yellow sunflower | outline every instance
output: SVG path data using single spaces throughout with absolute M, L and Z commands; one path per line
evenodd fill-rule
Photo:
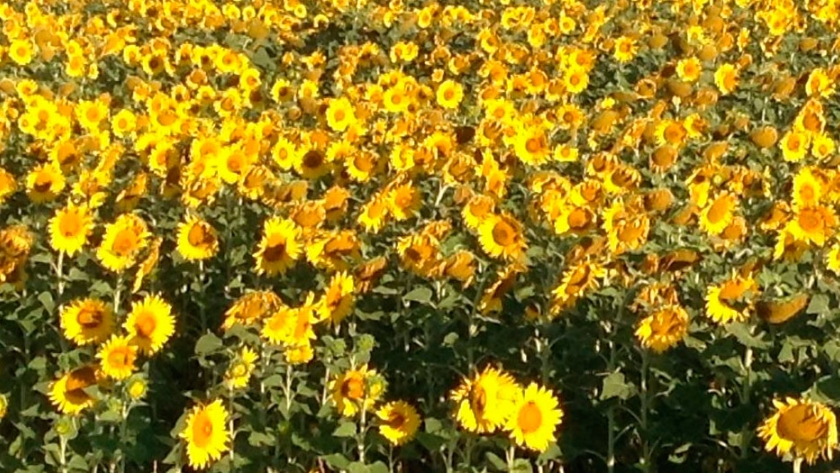
M 781 145 L 784 160 L 790 162 L 798 162 L 805 158 L 810 144 L 810 135 L 802 131 L 793 130 L 786 133 L 779 142 L 780 147 Z
M 412 439 L 416 433 L 419 427 L 421 419 L 415 408 L 410 404 L 404 401 L 394 401 L 384 405 L 377 410 L 376 414 L 379 420 L 379 432 L 392 445 L 399 446 L 404 444 Z
M 230 389 L 243 388 L 247 385 L 255 368 L 256 363 L 259 358 L 258 354 L 248 346 L 243 346 L 239 352 L 234 362 L 228 368 L 225 374 L 224 382 Z
M 300 255 L 302 250 L 300 240 L 300 231 L 292 221 L 278 217 L 273 217 L 264 223 L 262 239 L 254 256 L 257 262 L 256 274 L 264 274 L 271 276 L 284 273 L 291 268 Z
M 368 369 L 368 365 L 363 365 L 355 369 L 351 369 L 337 376 L 330 384 L 331 398 L 337 409 L 343 416 L 350 417 L 358 413 L 363 405 L 366 410 L 371 409 L 379 398 L 383 395 L 385 387 L 384 382 L 374 369 Z
M 158 295 L 148 295 L 142 301 L 133 303 L 132 309 L 125 322 L 124 326 L 133 343 L 144 353 L 150 355 L 158 352 L 175 332 L 175 321 L 171 311 L 171 306 Z
M 827 239 L 833 235 L 834 228 L 837 224 L 837 219 L 832 209 L 826 206 L 818 205 L 809 208 L 799 209 L 788 223 L 785 228 L 795 240 L 807 243 L 812 243 L 822 247 Z
M 209 223 L 194 216 L 188 216 L 186 221 L 180 224 L 178 228 L 177 247 L 178 251 L 186 260 L 193 261 L 205 260 L 214 256 L 218 250 L 218 239 L 216 231 Z
M 734 213 L 738 203 L 737 198 L 732 194 L 728 192 L 723 192 L 715 198 L 708 201 L 706 206 L 702 210 L 700 216 L 700 225 L 703 230 L 712 235 L 718 235 L 724 231 L 734 218 Z
M 777 412 L 765 420 L 758 430 L 758 434 L 765 442 L 765 449 L 769 452 L 775 451 L 776 455 L 783 456 L 789 454 L 796 458 L 803 458 L 810 464 L 815 463 L 818 458 L 832 459 L 833 452 L 838 446 L 838 436 L 835 415 L 830 408 L 822 404 L 804 399 L 788 398 L 784 401 L 776 400 L 772 401 Z
M 518 446 L 541 452 L 547 450 L 550 444 L 556 440 L 555 431 L 561 421 L 563 414 L 558 401 L 551 391 L 532 382 L 522 393 L 515 405 L 505 427 L 510 433 L 510 437 Z
M 326 111 L 326 118 L 328 126 L 334 131 L 342 132 L 355 122 L 355 111 L 350 101 L 346 97 L 342 97 L 330 101 L 329 105 Z
M 520 260 L 524 255 L 526 247 L 526 242 L 524 238 L 522 226 L 514 217 L 506 213 L 501 214 L 492 214 L 486 218 L 479 228 L 479 241 L 484 251 L 492 257 L 503 258 L 509 260 Z
M 710 286 L 707 291 L 706 298 L 706 315 L 718 324 L 726 324 L 730 322 L 744 321 L 749 317 L 752 306 L 752 300 L 758 288 L 756 283 L 752 277 L 735 276 L 721 284 Z
M 687 333 L 689 320 L 687 312 L 680 306 L 668 306 L 657 310 L 653 313 L 640 321 L 636 330 L 635 334 L 643 346 L 659 353 L 663 352 L 679 343 Z
M 274 292 L 265 290 L 263 291 L 252 291 L 245 294 L 235 301 L 233 305 L 225 312 L 225 319 L 222 325 L 223 330 L 228 330 L 238 323 L 245 325 L 251 325 L 278 309 L 282 305 L 282 301 Z
M 448 109 L 454 109 L 458 107 L 464 96 L 463 87 L 458 83 L 450 79 L 448 79 L 439 85 L 436 92 L 436 102 L 442 107 Z
M 346 272 L 339 272 L 334 275 L 329 284 L 320 304 L 318 304 L 319 320 L 329 320 L 332 325 L 338 325 L 352 311 L 355 300 L 354 289 L 355 291 L 354 278 Z
M 808 167 L 802 167 L 793 180 L 793 195 L 792 197 L 794 210 L 817 206 L 822 196 L 822 184 Z
M 65 177 L 61 172 L 60 168 L 51 164 L 42 164 L 37 167 L 27 175 L 26 182 L 26 191 L 29 198 L 36 203 L 41 203 L 54 200 L 64 188 L 66 183 Z
M 196 406 L 188 414 L 185 429 L 178 435 L 187 442 L 187 454 L 190 467 L 198 469 L 204 469 L 223 455 L 229 448 L 230 433 L 227 428 L 228 413 L 221 400 L 216 400 L 209 404 Z
M 77 414 L 85 409 L 93 406 L 96 400 L 86 389 L 98 384 L 99 378 L 98 367 L 94 365 L 88 365 L 76 369 L 65 374 L 53 383 L 50 388 L 49 397 L 53 405 L 62 413 L 72 415 Z
M 102 343 L 111 336 L 114 326 L 114 314 L 102 300 L 88 298 L 77 300 L 66 306 L 61 310 L 60 319 L 60 325 L 66 338 L 79 345 L 96 344 Z
M 138 348 L 130 343 L 130 339 L 125 336 L 113 336 L 109 341 L 102 345 L 97 355 L 101 363 L 101 367 L 104 374 L 116 380 L 123 380 L 131 376 L 135 369 L 135 363 L 137 358 Z
M 140 217 L 130 214 L 123 214 L 118 217 L 116 221 L 106 226 L 105 233 L 97 252 L 97 257 L 105 268 L 115 272 L 120 272 L 134 264 L 137 256 L 146 246 L 150 234 L 145 223 Z
M 491 433 L 506 424 L 512 414 L 521 394 L 521 388 L 509 374 L 495 368 L 487 367 L 482 372 L 475 375 L 472 379 L 464 378 L 459 386 L 450 393 L 450 399 L 456 403 L 455 417 L 460 426 L 469 431 L 480 433 Z
M 57 251 L 62 251 L 71 256 L 80 251 L 85 244 L 92 230 L 93 224 L 93 220 L 88 211 L 87 206 L 77 206 L 71 203 L 66 207 L 57 211 L 55 216 L 51 219 L 49 224 L 50 238 L 50 244 L 53 249 Z

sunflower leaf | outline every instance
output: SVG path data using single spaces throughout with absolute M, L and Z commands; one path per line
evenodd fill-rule
M 338 437 L 351 437 L 357 434 L 356 424 L 352 422 L 345 422 L 340 423 L 333 433 L 333 436 Z
M 419 286 L 408 293 L 402 298 L 406 301 L 414 301 L 422 303 L 430 303 L 432 296 L 432 291 L 428 288 L 423 286 Z
M 195 353 L 200 356 L 211 354 L 219 350 L 224 346 L 222 341 L 219 337 L 212 333 L 208 332 L 197 341 L 195 347 Z
M 616 397 L 623 400 L 630 398 L 634 393 L 635 389 L 632 385 L 626 382 L 625 377 L 621 372 L 616 371 L 606 376 L 603 381 L 602 390 L 600 399 L 604 400 Z

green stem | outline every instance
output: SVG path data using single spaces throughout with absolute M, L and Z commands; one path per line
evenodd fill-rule
M 115 316 L 119 318 L 119 308 L 121 299 L 122 283 L 122 275 L 118 275 L 114 292 L 113 305 L 113 311 Z
M 293 372 L 291 364 L 287 364 L 285 384 L 286 405 L 286 409 L 287 415 L 290 415 L 290 411 L 294 398 L 294 393 L 292 392 Z
M 506 453 L 507 466 L 509 472 L 514 472 L 515 452 L 515 444 L 512 443 Z
M 751 375 L 752 373 L 751 366 L 753 358 L 753 354 L 752 347 L 746 347 L 744 358 L 745 379 L 742 386 L 741 399 L 742 405 L 750 405 L 751 383 Z M 746 422 L 742 428 L 741 437 L 741 450 L 740 455 L 741 459 L 746 459 L 749 451 L 749 447 L 752 439 L 752 429 L 749 428 L 749 424 Z
M 365 441 L 367 425 L 367 420 L 366 416 L 367 412 L 367 392 L 361 401 L 361 411 L 359 425 L 359 431 L 357 435 L 357 441 L 358 461 L 363 464 L 365 463 Z
M 641 383 L 641 412 L 640 412 L 642 436 L 642 444 L 643 450 L 642 469 L 647 473 L 651 473 L 651 463 L 652 451 L 648 437 L 648 415 L 650 407 L 649 377 L 649 360 L 648 351 L 643 349 L 642 352 Z
M 793 473 L 801 473 L 802 469 L 803 459 L 802 457 L 799 457 L 794 460 L 793 465 Z
M 57 290 L 60 301 L 64 291 L 63 264 L 64 256 L 64 251 L 59 251 L 56 265 L 57 281 Z
M 60 455 L 59 458 L 60 463 L 61 473 L 66 473 L 68 472 L 66 459 L 67 439 L 64 435 L 60 435 L 59 438 Z

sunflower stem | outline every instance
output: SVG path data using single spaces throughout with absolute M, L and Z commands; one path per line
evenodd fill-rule
M 64 251 L 59 251 L 56 265 L 57 281 L 57 290 L 60 301 L 64 291 L 63 265 L 64 255 Z
M 285 384 L 286 406 L 287 415 L 288 415 L 292 405 L 294 398 L 294 394 L 292 391 L 292 384 L 293 378 L 292 376 L 293 372 L 291 364 L 287 364 Z
M 61 473 L 66 473 L 68 472 L 66 459 L 67 439 L 65 435 L 59 435 L 59 441 L 60 453 L 59 457 Z
M 802 469 L 803 460 L 805 460 L 801 457 L 798 457 L 794 460 L 793 465 L 793 473 L 801 473 Z
M 121 297 L 122 283 L 122 276 L 121 274 L 117 276 L 116 284 L 114 292 L 113 307 L 114 316 L 119 317 L 119 309 Z
M 367 417 L 366 419 L 367 407 L 367 389 L 365 389 L 365 396 L 363 396 L 361 404 L 361 410 L 359 426 L 359 430 L 357 438 L 358 461 L 363 464 L 365 463 L 365 447 L 366 425 Z
M 650 444 L 648 440 L 648 412 L 650 408 L 650 395 L 648 382 L 649 368 L 649 358 L 647 350 L 642 349 L 641 354 L 642 358 L 641 377 L 641 410 L 640 414 L 641 422 L 643 455 L 642 462 L 642 470 L 647 473 L 651 473 L 651 460 L 652 454 Z
M 752 347 L 746 347 L 743 364 L 745 372 L 745 379 L 742 387 L 741 398 L 742 405 L 749 405 L 750 401 L 751 381 L 751 366 L 753 358 L 753 354 Z M 745 423 L 742 428 L 741 435 L 741 450 L 740 455 L 741 459 L 745 459 L 748 454 L 750 443 L 752 439 L 752 431 L 749 427 L 749 423 Z M 754 327 L 750 332 L 752 336 L 754 331 Z
M 229 409 L 230 415 L 228 421 L 228 429 L 230 433 L 231 438 L 230 447 L 230 472 L 233 473 L 236 471 L 235 461 L 234 422 L 233 418 L 234 406 L 234 390 L 231 384 L 228 389 L 229 399 Z
M 506 453 L 507 466 L 509 472 L 514 472 L 515 452 L 515 444 L 511 443 L 511 444 Z

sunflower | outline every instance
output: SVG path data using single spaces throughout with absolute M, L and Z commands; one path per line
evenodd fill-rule
M 783 401 L 774 400 L 773 404 L 776 410 L 774 414 L 765 420 L 758 430 L 758 434 L 765 442 L 765 449 L 769 452 L 775 451 L 777 455 L 782 456 L 790 454 L 797 458 L 803 458 L 810 464 L 815 463 L 818 458 L 823 457 L 832 460 L 833 452 L 838 446 L 838 436 L 835 416 L 831 409 L 823 404 L 805 399 L 795 399 L 790 397 Z
M 479 228 L 479 241 L 484 251 L 492 257 L 508 259 L 509 260 L 520 260 L 524 255 L 526 244 L 522 231 L 522 225 L 512 216 L 506 213 L 501 214 L 492 214 L 486 218 Z
M 66 338 L 79 345 L 96 344 L 102 343 L 109 338 L 113 331 L 114 325 L 114 314 L 102 300 L 87 298 L 77 300 L 61 309 L 60 324 Z
M 483 371 L 472 378 L 464 378 L 459 386 L 450 393 L 450 399 L 456 403 L 455 417 L 458 423 L 468 431 L 480 433 L 491 433 L 505 425 L 512 414 L 521 394 L 521 388 L 509 374 L 494 368 L 486 367 Z
M 796 210 L 816 206 L 819 202 L 822 196 L 822 185 L 820 181 L 812 172 L 809 168 L 803 166 L 794 178 L 793 187 L 793 208 Z
M 142 301 L 133 303 L 131 310 L 124 325 L 128 335 L 132 337 L 132 343 L 138 346 L 143 353 L 150 355 L 159 351 L 162 347 L 175 332 L 175 321 L 171 311 L 171 306 L 158 295 L 148 295 Z
M 697 57 L 691 57 L 679 60 L 676 67 L 676 71 L 680 80 L 687 82 L 694 82 L 698 80 L 702 73 L 702 63 Z
M 112 271 L 119 272 L 134 264 L 137 256 L 146 246 L 150 234 L 145 223 L 140 217 L 130 214 L 123 214 L 118 217 L 116 221 L 106 226 L 105 233 L 96 254 L 103 266 Z
M 840 244 L 834 243 L 830 248 L 826 254 L 825 258 L 826 262 L 826 267 L 831 271 L 840 276 Z
M 458 83 L 450 79 L 448 79 L 439 85 L 436 92 L 436 102 L 442 107 L 446 109 L 455 109 L 458 107 L 464 96 L 464 91 L 462 86 Z
M 779 146 L 781 146 L 784 160 L 790 162 L 798 162 L 805 158 L 810 144 L 810 135 L 803 131 L 792 130 L 786 133 L 779 142 Z
M 135 362 L 137 358 L 138 350 L 137 346 L 132 345 L 129 338 L 125 336 L 113 336 L 109 341 L 102 345 L 97 355 L 101 363 L 101 367 L 104 374 L 117 380 L 123 380 L 131 376 L 135 369 Z
M 734 218 L 734 213 L 738 202 L 736 196 L 728 192 L 723 192 L 715 198 L 708 201 L 706 205 L 702 210 L 700 216 L 700 225 L 703 230 L 712 235 L 719 235 L 731 223 Z
M 420 417 L 415 408 L 410 404 L 404 401 L 394 401 L 384 405 L 377 410 L 376 415 L 380 421 L 379 428 L 380 434 L 390 443 L 395 446 L 399 446 L 404 444 L 412 439 L 418 430 L 420 423 Z
M 85 409 L 93 406 L 96 400 L 89 392 L 88 388 L 97 384 L 99 380 L 99 374 L 97 365 L 88 365 L 76 369 L 65 374 L 51 385 L 50 390 L 49 397 L 53 405 L 62 413 L 72 415 L 77 414 Z
M 80 251 L 87 241 L 87 239 L 92 230 L 93 221 L 86 206 L 77 206 L 71 203 L 66 207 L 57 211 L 55 216 L 51 219 L 49 224 L 50 238 L 50 244 L 53 249 L 57 251 L 64 252 L 68 255 L 71 256 Z
M 273 217 L 265 222 L 263 229 L 263 235 L 254 257 L 257 262 L 256 274 L 264 274 L 271 276 L 284 273 L 293 266 L 301 253 L 302 249 L 299 239 L 300 231 L 292 221 L 278 217 Z
M 221 400 L 216 400 L 209 404 L 195 406 L 188 415 L 184 430 L 178 435 L 187 442 L 187 454 L 190 466 L 197 469 L 204 469 L 212 462 L 218 460 L 228 449 L 228 443 L 230 439 L 230 433 L 227 428 L 228 413 Z
M 738 69 L 733 64 L 722 64 L 716 71 L 714 75 L 714 80 L 715 84 L 723 95 L 726 95 L 732 93 L 738 85 L 739 73 Z
M 522 393 L 512 410 L 505 429 L 510 432 L 510 437 L 518 446 L 541 452 L 546 451 L 550 444 L 556 440 L 555 431 L 561 421 L 563 414 L 558 401 L 551 391 L 532 382 Z
M 50 164 L 42 164 L 37 167 L 28 174 L 26 180 L 26 191 L 29 198 L 36 203 L 41 203 L 54 200 L 64 188 L 66 183 L 65 177 L 57 166 Z
M 329 320 L 332 325 L 338 325 L 352 311 L 355 299 L 354 290 L 354 278 L 346 272 L 339 272 L 332 277 L 318 309 L 319 313 L 319 319 L 324 320 Z
M 827 239 L 830 238 L 837 223 L 837 219 L 832 209 L 826 206 L 817 205 L 812 207 L 799 210 L 788 223 L 785 228 L 795 240 L 807 243 L 812 243 L 822 247 Z
M 230 365 L 225 374 L 224 383 L 231 389 L 242 388 L 246 386 L 256 366 L 256 362 L 259 358 L 258 354 L 248 346 L 243 346 L 237 355 L 235 362 Z
M 329 387 L 333 403 L 342 415 L 348 417 L 354 416 L 364 404 L 365 409 L 371 409 L 384 392 L 384 382 L 374 369 L 368 369 L 367 365 L 363 365 L 358 368 L 349 370 L 339 375 L 331 382 Z
M 207 222 L 191 214 L 183 223 L 178 225 L 177 250 L 186 260 L 193 261 L 199 261 L 211 258 L 218 252 L 218 238 L 215 229 Z
M 757 290 L 757 285 L 752 277 L 736 276 L 721 284 L 710 286 L 707 291 L 706 298 L 706 315 L 718 324 L 724 324 L 746 320 L 749 316 L 752 305 L 750 298 Z
M 659 353 L 663 352 L 679 343 L 687 333 L 689 320 L 687 312 L 682 307 L 678 306 L 668 306 L 657 310 L 653 313 L 640 321 L 635 332 L 636 336 L 644 347 Z
M 389 213 L 398 221 L 409 219 L 417 213 L 422 205 L 421 194 L 410 182 L 396 187 L 386 194 L 385 200 L 388 206 Z
M 356 119 L 355 115 L 355 111 L 350 101 L 346 97 L 342 97 L 330 101 L 329 105 L 326 111 L 326 118 L 328 126 L 334 131 L 341 132 L 345 131 L 348 127 L 354 123 Z
M 495 203 L 492 197 L 480 194 L 471 197 L 462 210 L 462 217 L 467 227 L 473 230 L 478 230 L 480 226 L 493 211 L 495 207 Z
M 223 330 L 228 330 L 238 323 L 245 325 L 250 325 L 258 321 L 282 306 L 282 301 L 275 293 L 269 290 L 247 292 L 234 302 L 234 303 L 225 313 L 225 319 L 222 325 Z
M 20 66 L 25 66 L 33 60 L 34 54 L 34 48 L 31 41 L 28 39 L 17 39 L 12 41 L 8 49 L 8 54 L 11 60 Z

